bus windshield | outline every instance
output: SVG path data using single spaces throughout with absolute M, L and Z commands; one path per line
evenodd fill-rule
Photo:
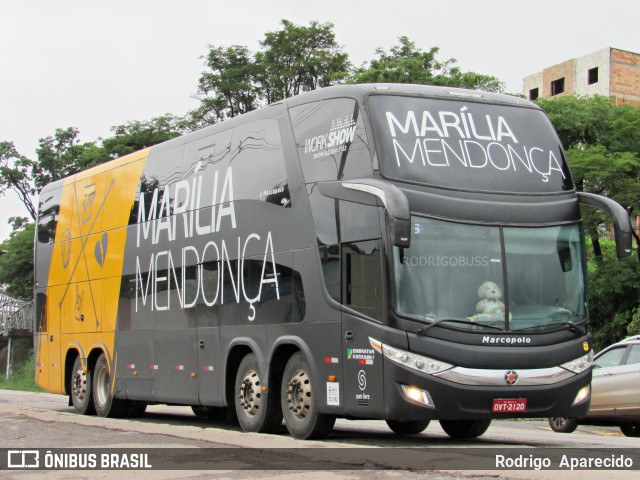
M 574 325 L 586 320 L 585 273 L 580 227 L 576 225 L 529 228 L 486 226 L 453 223 L 413 216 L 411 246 L 407 248 L 394 247 L 395 305 L 397 313 L 426 323 L 473 330 L 498 329 L 508 331 L 524 330 L 528 332 L 541 331 Z

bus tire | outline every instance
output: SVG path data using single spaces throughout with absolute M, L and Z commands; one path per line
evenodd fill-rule
M 245 356 L 240 364 L 236 375 L 234 400 L 236 415 L 241 428 L 245 431 L 263 433 L 275 433 L 281 428 L 282 418 L 278 401 L 277 390 L 272 393 L 267 390 L 263 390 L 264 385 L 259 376 L 259 372 L 255 356 L 251 353 Z
M 485 433 L 491 423 L 491 419 L 481 419 L 479 420 L 439 420 L 440 424 L 444 431 L 451 437 L 457 439 L 466 439 L 478 437 Z
M 386 420 L 388 427 L 395 433 L 399 435 L 413 435 L 418 434 L 425 430 L 429 424 L 431 420 L 420 420 L 404 421 Z
M 322 438 L 328 436 L 332 430 L 335 422 L 335 416 L 318 413 L 316 404 L 317 396 L 312 387 L 310 376 L 310 371 L 307 360 L 301 352 L 296 352 L 289 360 L 284 370 L 281 388 L 281 402 L 283 415 L 287 429 L 294 438 L 301 439 L 307 439 Z
M 88 368 L 84 369 L 79 355 L 75 360 L 72 370 L 70 390 L 70 399 L 76 413 L 86 415 L 92 415 L 96 413 L 93 402 L 92 385 L 92 371 Z
M 126 416 L 130 405 L 126 400 L 118 399 L 113 397 L 110 372 L 106 357 L 103 352 L 99 357 L 95 365 L 94 371 L 93 394 L 94 405 L 96 413 L 101 417 L 117 418 Z
M 578 420 L 573 418 L 561 417 L 552 417 L 547 419 L 550 427 L 554 432 L 563 433 L 572 433 L 577 429 L 578 425 Z

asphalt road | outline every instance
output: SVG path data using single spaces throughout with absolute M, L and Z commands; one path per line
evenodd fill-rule
M 135 478 L 271 478 L 320 479 L 365 478 L 371 480 L 382 478 L 553 478 L 572 479 L 637 478 L 640 460 L 636 460 L 635 471 L 600 469 L 578 471 L 536 470 L 544 458 L 558 452 L 566 452 L 569 458 L 590 456 L 592 451 L 611 456 L 632 452 L 640 456 L 640 438 L 625 438 L 617 428 L 581 427 L 571 435 L 552 432 L 544 420 L 496 421 L 481 438 L 463 441 L 450 439 L 435 421 L 420 435 L 401 437 L 391 432 L 384 422 L 339 420 L 330 438 L 322 441 L 297 441 L 285 433 L 270 435 L 241 432 L 237 426 L 209 421 L 194 416 L 189 407 L 150 406 L 143 417 L 136 419 L 108 419 L 74 414 L 64 396 L 0 390 L 0 449 L 90 449 L 97 453 L 113 448 L 144 452 L 149 448 L 161 449 L 163 459 L 170 458 L 176 470 L 135 471 Z M 0 477 L 21 479 L 40 478 L 131 478 L 132 472 L 105 470 L 95 471 L 66 469 L 54 471 L 5 470 Z M 500 453 L 532 463 L 524 470 L 501 468 L 487 470 L 487 458 L 493 465 Z M 179 460 L 177 456 L 195 452 L 194 461 Z M 208 462 L 203 463 L 200 457 L 205 454 Z M 435 463 L 424 463 L 430 457 Z M 484 470 L 475 470 L 475 463 Z M 159 450 L 153 452 L 157 460 Z

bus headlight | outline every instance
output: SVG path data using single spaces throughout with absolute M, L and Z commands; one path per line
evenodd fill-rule
M 583 372 L 591 368 L 594 356 L 593 349 L 586 354 L 576 359 L 561 365 L 560 366 L 565 369 L 578 374 Z
M 370 344 L 374 349 L 397 364 L 425 373 L 432 375 L 453 368 L 453 365 L 427 357 L 413 353 L 404 351 L 384 344 L 374 339 L 370 338 Z

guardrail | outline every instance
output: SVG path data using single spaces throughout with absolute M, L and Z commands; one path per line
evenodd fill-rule
M 33 302 L 29 302 L 18 300 L 4 294 L 0 294 L 0 332 L 5 336 L 9 336 L 12 332 L 21 333 L 26 333 L 33 332 L 34 324 L 34 313 Z

